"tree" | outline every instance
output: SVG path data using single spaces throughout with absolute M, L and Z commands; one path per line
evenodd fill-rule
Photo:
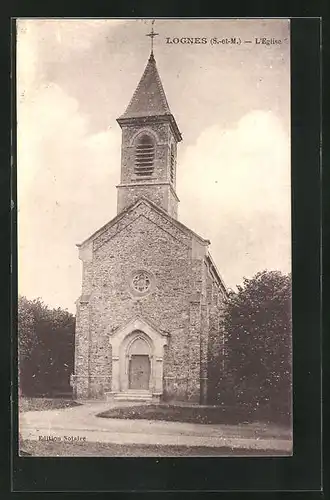
M 18 330 L 19 334 L 18 339 L 18 344 L 19 364 L 23 363 L 28 357 L 34 346 L 36 339 L 34 332 L 35 320 L 31 305 L 31 301 L 22 296 L 23 297 L 19 297 L 18 304 Z
M 247 405 L 251 408 L 257 408 L 268 407 L 272 413 L 290 413 L 291 399 L 291 275 L 285 275 L 278 271 L 263 271 L 258 273 L 251 279 L 244 278 L 243 285 L 237 287 L 237 292 L 231 292 L 228 298 L 224 315 L 225 349 L 226 360 L 224 377 L 218 381 L 218 391 L 219 397 L 225 399 L 226 403 L 235 405 L 240 404 Z
M 54 390 L 70 391 L 69 378 L 73 370 L 75 317 L 67 311 L 60 308 L 51 309 L 39 299 L 29 300 L 25 297 L 20 296 L 18 300 L 18 335 L 20 388 L 22 393 L 28 395 L 46 394 L 51 395 Z

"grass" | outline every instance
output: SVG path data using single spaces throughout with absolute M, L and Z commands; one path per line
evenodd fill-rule
M 261 456 L 274 456 L 276 453 L 272 450 L 251 450 L 241 449 L 201 447 L 194 447 L 159 445 L 123 445 L 108 443 L 78 442 L 74 443 L 54 442 L 42 442 L 30 440 L 24 440 L 21 444 L 21 456 L 46 456 L 60 457 L 67 456 L 87 456 L 108 457 L 112 456 L 139 457 L 145 457 L 188 456 L 225 456 L 230 455 Z M 291 453 L 281 452 L 281 455 L 289 455 Z
M 153 420 L 174 421 L 201 424 L 221 424 L 236 425 L 240 424 L 253 423 L 260 420 L 252 414 L 243 416 L 231 409 L 222 408 L 217 406 L 192 406 L 182 405 L 184 406 L 165 404 L 151 404 L 147 405 L 114 408 L 98 414 L 97 417 L 108 418 L 131 419 L 142 419 Z M 264 423 L 271 424 L 274 422 L 264 420 Z M 284 425 L 284 427 L 289 427 L 289 425 Z
M 20 398 L 19 403 L 19 412 L 36 411 L 40 411 L 56 409 L 62 409 L 77 406 L 81 404 L 69 399 L 62 399 L 40 398 L 27 398 L 23 397 L 25 398 Z

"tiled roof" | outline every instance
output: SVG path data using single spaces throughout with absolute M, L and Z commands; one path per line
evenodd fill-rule
M 129 118 L 153 116 L 167 115 L 171 115 L 171 113 L 159 75 L 157 68 L 155 59 L 152 53 L 151 53 L 144 72 L 130 102 L 124 114 L 119 118 Z

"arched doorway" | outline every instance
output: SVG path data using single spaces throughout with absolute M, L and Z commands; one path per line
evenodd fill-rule
M 150 385 L 151 363 L 151 357 L 150 346 L 146 340 L 140 336 L 136 336 L 128 347 L 128 356 L 129 360 L 128 367 L 128 385 L 129 389 L 138 390 L 149 390 Z
M 111 391 L 116 397 L 120 395 L 122 400 L 134 393 L 140 392 L 145 394 L 149 393 L 152 398 L 158 399 L 163 392 L 163 359 L 164 347 L 167 343 L 167 338 L 168 334 L 157 330 L 143 319 L 138 317 L 119 328 L 114 331 L 109 331 L 110 342 L 112 349 L 112 362 Z M 133 389 L 138 386 L 139 388 Z

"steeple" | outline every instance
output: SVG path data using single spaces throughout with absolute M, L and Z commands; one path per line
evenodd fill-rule
M 177 218 L 177 212 L 178 198 L 175 191 L 176 181 L 176 169 L 177 143 L 181 141 L 182 137 L 175 119 L 171 112 L 158 71 L 153 51 L 153 45 L 151 45 L 151 52 L 142 76 L 125 111 L 117 120 L 122 130 L 121 182 L 118 186 L 118 200 L 117 205 L 118 213 L 141 197 L 146 197 L 169 213 L 172 217 Z M 149 35 L 152 42 L 155 35 L 153 29 Z
M 155 58 L 152 51 L 150 54 L 148 61 L 143 74 L 129 103 L 123 115 L 120 116 L 117 120 L 119 124 L 124 124 L 128 120 L 134 118 L 159 117 L 167 117 L 172 124 L 178 142 L 182 140 L 182 137 L 173 115 L 170 110 L 162 83 L 157 68 Z
M 151 53 L 143 74 L 128 106 L 121 118 L 128 118 L 144 116 L 161 115 L 171 114 L 164 90 L 159 75 L 153 53 Z

